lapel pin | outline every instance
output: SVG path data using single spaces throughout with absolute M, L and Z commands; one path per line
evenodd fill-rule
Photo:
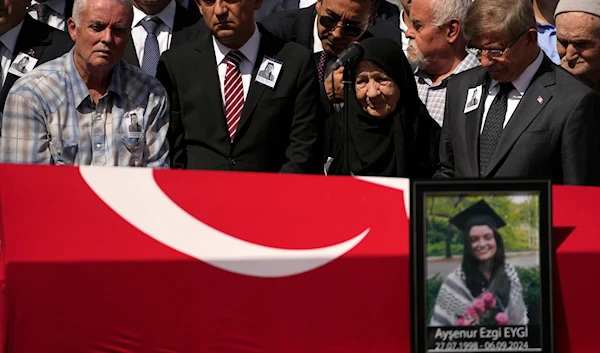
M 35 51 L 33 49 L 29 49 L 28 54 L 30 56 L 35 57 Z
M 537 97 L 537 101 L 539 104 L 543 104 L 543 98 L 540 96 Z

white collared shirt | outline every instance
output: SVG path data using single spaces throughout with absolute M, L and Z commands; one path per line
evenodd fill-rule
M 512 81 L 512 83 L 515 88 L 508 93 L 507 100 L 507 110 L 503 126 L 504 129 L 517 107 L 520 101 L 531 82 L 535 74 L 541 65 L 544 55 L 543 51 L 540 51 L 537 57 L 523 72 L 519 77 Z M 489 87 L 487 97 L 485 101 L 484 112 L 482 120 L 480 134 L 483 130 L 485 120 L 491 105 L 495 97 L 499 93 L 500 87 L 499 82 L 495 80 L 492 80 Z
M 147 35 L 146 29 L 145 31 L 140 22 L 157 16 L 163 23 L 158 28 L 158 33 L 157 38 L 159 46 L 160 54 L 169 49 L 172 36 L 172 30 L 175 18 L 176 5 L 175 0 L 171 0 L 169 4 L 160 12 L 154 16 L 147 15 L 142 11 L 135 7 L 133 7 L 134 16 L 132 26 L 131 34 L 137 57 L 138 57 L 140 68 L 142 64 L 144 52 L 144 47 Z
M 316 3 L 316 0 L 300 0 L 299 3 L 299 7 L 300 9 L 304 8 L 309 7 Z
M 69 20 L 65 18 L 65 8 L 66 4 L 65 0 L 48 0 L 41 2 L 36 1 L 32 0 L 31 5 L 39 3 L 43 3 L 49 7 L 54 11 L 49 15 L 47 24 L 50 26 L 63 31 L 65 30 L 67 20 Z M 32 16 L 34 19 L 39 20 L 37 17 L 37 13 L 34 8 L 28 7 L 28 14 Z
M 253 69 L 257 60 L 257 57 L 261 39 L 261 35 L 255 22 L 254 27 L 254 31 L 252 35 L 242 47 L 238 49 L 244 56 L 240 64 L 240 70 L 242 78 L 244 93 L 244 101 L 246 99 L 251 81 Z M 216 60 L 217 69 L 220 83 L 222 102 L 225 107 L 225 79 L 227 67 L 227 63 L 226 56 L 232 49 L 229 48 L 217 41 L 213 35 L 213 43 Z
M 1 81 L 3 85 L 8 74 L 9 69 L 12 62 L 17 39 L 21 29 L 24 23 L 22 22 L 2 35 L 0 35 L 0 41 L 3 44 L 2 49 L 0 52 L 1 57 L 2 73 Z

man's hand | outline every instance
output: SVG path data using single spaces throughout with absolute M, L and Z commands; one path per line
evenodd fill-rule
M 328 99 L 331 102 L 343 102 L 344 92 L 343 75 L 344 67 L 342 66 L 337 69 L 330 74 L 323 82 Z M 333 74 L 334 86 L 334 90 L 332 90 L 332 76 Z

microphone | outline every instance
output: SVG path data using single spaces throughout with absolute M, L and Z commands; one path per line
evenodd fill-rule
M 353 42 L 341 53 L 331 67 L 332 72 L 342 66 L 347 66 L 355 63 L 361 60 L 364 54 L 364 49 L 361 44 L 357 42 Z

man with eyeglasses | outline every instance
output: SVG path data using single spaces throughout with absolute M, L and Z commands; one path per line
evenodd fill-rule
M 381 22 L 377 25 L 370 28 L 371 24 L 377 21 L 380 0 L 318 0 L 315 5 L 303 9 L 283 11 L 270 15 L 261 22 L 265 27 L 279 37 L 298 43 L 312 50 L 317 68 L 319 80 L 322 84 L 321 99 L 325 107 L 329 110 L 330 102 L 343 100 L 342 67 L 334 73 L 334 81 L 335 91 L 333 90 L 329 70 L 335 60 L 347 47 L 350 43 L 375 35 L 370 31 L 374 30 L 379 35 L 384 33 L 396 41 L 400 42 L 399 14 Z M 389 3 L 385 6 L 394 6 Z
M 551 178 L 554 183 L 565 184 L 600 185 L 600 140 L 596 137 L 600 128 L 600 99 L 590 88 L 563 69 L 553 64 L 538 47 L 535 17 L 530 0 L 476 0 L 469 9 L 465 21 L 465 36 L 469 39 L 468 50 L 480 60 L 481 66 L 454 76 L 448 85 L 445 114 L 440 145 L 440 166 L 435 178 Z M 479 103 L 470 105 L 475 95 Z

